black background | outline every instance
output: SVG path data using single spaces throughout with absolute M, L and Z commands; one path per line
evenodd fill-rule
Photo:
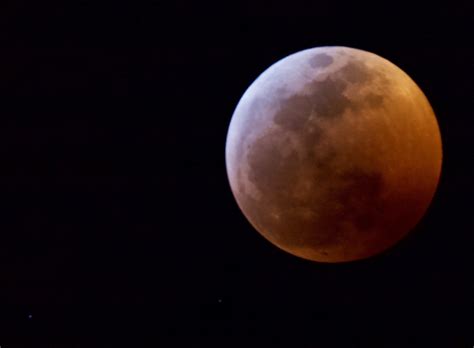
M 160 346 L 219 347 L 472 347 L 472 296 L 472 209 L 473 179 L 472 152 L 474 52 L 471 6 L 451 3 L 428 12 L 413 13 L 413 8 L 392 4 L 374 8 L 311 2 L 290 6 L 283 2 L 198 4 L 180 2 L 164 5 L 157 2 L 129 5 L 78 2 L 75 6 L 37 4 L 34 8 L 18 2 L 2 11 L 0 82 L 3 110 L 0 131 L 0 331 L 7 347 L 19 342 L 70 344 L 89 347 L 100 338 L 121 339 L 160 341 Z M 437 115 L 443 139 L 444 162 L 440 185 L 430 210 L 413 232 L 397 246 L 372 259 L 346 264 L 320 264 L 298 259 L 275 248 L 254 231 L 238 209 L 227 182 L 224 157 L 225 137 L 232 113 L 243 92 L 262 71 L 277 60 L 302 49 L 325 45 L 342 45 L 368 50 L 387 58 L 407 72 L 425 92 Z M 312 17 L 249 17 L 268 13 L 293 15 L 304 12 Z

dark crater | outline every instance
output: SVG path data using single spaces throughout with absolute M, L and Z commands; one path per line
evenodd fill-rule
M 313 209 L 320 211 L 320 218 L 303 222 L 296 216 L 288 216 L 288 220 L 293 222 L 295 227 L 299 227 L 300 238 L 289 238 L 285 240 L 287 245 L 297 247 L 312 247 L 316 248 L 329 247 L 352 240 L 359 240 L 362 236 L 370 234 L 380 223 L 384 207 L 382 196 L 384 185 L 383 178 L 380 173 L 370 173 L 355 169 L 342 174 L 340 177 L 326 180 L 341 180 L 341 186 L 333 193 L 334 197 L 324 204 L 320 202 L 313 202 Z M 350 235 L 345 227 L 349 223 L 355 227 L 355 235 Z M 333 208 L 335 203 L 342 204 L 342 208 L 338 209 Z
M 379 107 L 383 104 L 384 98 L 382 95 L 374 93 L 369 94 L 364 101 L 352 101 L 344 95 L 348 82 L 353 83 L 368 83 L 375 77 L 363 62 L 356 60 L 350 62 L 337 73 L 337 77 L 329 77 L 322 81 L 315 81 L 307 85 L 305 89 L 307 94 L 298 94 L 282 100 L 278 111 L 274 117 L 274 122 L 284 128 L 293 131 L 301 131 L 308 127 L 311 116 L 315 114 L 318 118 L 335 119 L 343 115 L 346 108 L 350 108 L 356 111 L 363 107 L 367 106 L 373 108 Z M 322 53 L 312 58 L 322 61 L 328 58 L 323 58 Z
M 317 54 L 314 56 L 309 60 L 309 65 L 310 63 L 311 67 L 316 68 L 321 67 L 319 68 L 324 68 L 332 64 L 334 60 L 330 55 L 323 53 L 319 53 L 321 54 Z
M 274 122 L 284 128 L 294 131 L 298 131 L 308 127 L 308 121 L 313 113 L 316 113 L 317 117 L 324 118 L 335 118 L 341 116 L 346 108 L 351 106 L 351 102 L 343 93 L 347 86 L 346 82 L 341 79 L 328 78 L 322 81 L 315 81 L 308 85 L 306 90 L 309 90 L 309 94 L 298 94 L 286 99 L 281 102 L 281 107 L 274 117 Z
M 381 95 L 373 93 L 368 94 L 365 101 L 370 108 L 376 108 L 381 107 L 384 101 L 384 97 Z
M 343 78 L 352 83 L 364 83 L 369 81 L 373 79 L 373 74 L 367 66 L 362 62 L 358 60 L 352 60 L 348 64 L 341 68 L 339 72 Z
M 383 174 L 374 172 L 370 173 L 357 169 L 343 173 L 340 178 L 342 181 L 342 188 L 337 194 L 337 200 L 344 203 L 343 209 L 334 217 L 343 220 L 347 220 L 353 223 L 357 229 L 362 231 L 373 227 L 373 223 L 378 220 L 377 217 L 383 204 L 381 199 L 384 185 L 383 180 Z

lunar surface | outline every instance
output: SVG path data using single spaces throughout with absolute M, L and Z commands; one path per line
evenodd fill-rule
M 425 213 L 433 197 L 439 180 L 442 158 L 441 138 L 436 118 L 427 98 L 411 78 L 388 60 L 369 52 L 345 47 L 319 47 L 298 52 L 279 61 L 262 73 L 246 91 L 239 102 L 231 119 L 226 142 L 226 166 L 231 189 L 242 212 L 259 233 L 276 246 L 296 256 L 319 262 L 343 262 L 366 258 L 377 254 L 396 244 L 415 226 Z

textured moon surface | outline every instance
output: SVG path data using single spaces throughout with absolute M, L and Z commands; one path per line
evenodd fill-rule
M 346 47 L 318 47 L 293 54 L 277 62 L 261 74 L 246 91 L 237 105 L 229 126 L 226 143 L 226 166 L 231 189 L 242 212 L 259 233 L 276 246 L 296 256 L 319 262 L 344 262 L 371 257 L 394 245 L 413 229 L 425 213 L 434 195 L 439 179 L 442 161 L 442 149 L 440 133 L 435 115 L 426 97 L 413 80 L 399 68 L 384 58 L 369 52 Z

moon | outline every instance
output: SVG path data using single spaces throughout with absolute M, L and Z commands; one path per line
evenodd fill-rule
M 393 63 L 375 54 L 354 48 L 330 46 L 307 49 L 288 56 L 272 65 L 259 76 L 243 94 L 232 116 L 227 134 L 225 153 L 227 174 L 232 192 L 243 214 L 260 234 L 277 247 L 296 256 L 313 261 L 330 263 L 354 261 L 374 256 L 393 246 L 411 231 L 423 216 L 431 203 L 438 184 L 442 161 L 442 144 L 437 120 L 428 100 L 414 81 Z

